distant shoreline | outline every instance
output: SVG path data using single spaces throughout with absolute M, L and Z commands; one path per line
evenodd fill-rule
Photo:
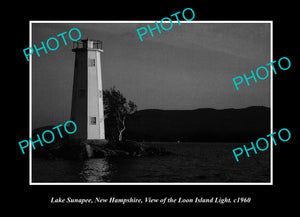
M 160 141 L 143 141 L 143 143 L 151 145 L 156 144 L 173 144 L 174 142 L 174 145 L 179 144 L 209 144 L 207 143 L 212 144 L 236 144 L 234 143 L 239 144 L 247 144 L 251 143 L 251 141 L 243 142 L 238 141 L 236 142 L 226 142 L 228 141 L 224 142 L 178 142 L 180 143 L 176 142 Z

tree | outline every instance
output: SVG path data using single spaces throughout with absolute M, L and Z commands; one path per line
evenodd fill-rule
M 122 141 L 122 135 L 126 128 L 125 122 L 126 118 L 129 114 L 132 114 L 137 111 L 137 107 L 135 103 L 129 100 L 129 102 L 123 95 L 120 91 L 115 89 L 115 87 L 103 91 L 104 114 L 105 115 L 106 137 L 111 140 L 116 141 Z

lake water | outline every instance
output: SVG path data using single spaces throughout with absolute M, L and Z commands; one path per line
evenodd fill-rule
M 166 156 L 144 157 L 138 157 L 126 159 L 119 158 L 117 159 L 93 159 L 73 161 L 69 160 L 54 160 L 37 158 L 33 158 L 32 165 L 32 181 L 35 182 L 131 182 L 270 182 L 270 154 L 269 150 L 262 152 L 260 151 L 255 155 L 253 151 L 249 151 L 250 157 L 244 155 L 239 158 L 239 163 L 235 160 L 232 149 L 242 146 L 244 144 L 232 143 L 148 143 L 154 146 L 163 147 L 175 154 Z M 245 145 L 250 148 L 250 143 Z

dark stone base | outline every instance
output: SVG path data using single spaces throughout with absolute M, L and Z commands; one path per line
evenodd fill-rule
M 82 141 L 79 139 L 74 139 L 63 142 L 65 143 L 59 143 L 48 145 L 49 146 L 40 147 L 33 151 L 33 157 L 59 158 L 68 159 L 77 159 L 98 158 L 102 158 L 123 157 L 128 158 L 132 157 L 155 156 L 159 156 L 171 154 L 171 153 L 162 148 L 155 147 L 139 142 L 128 140 L 120 142 L 109 142 L 106 140 L 86 140 Z

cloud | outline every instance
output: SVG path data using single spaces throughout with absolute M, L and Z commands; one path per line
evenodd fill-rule
M 102 33 L 106 33 L 116 35 L 120 35 L 128 33 L 136 33 L 137 25 L 139 24 L 135 23 L 117 23 L 117 21 L 113 23 L 80 23 L 68 24 L 78 28 L 83 32 L 89 32 Z
M 79 29 L 82 33 L 82 38 L 97 38 L 106 36 L 119 38 L 122 37 L 126 41 L 130 40 L 135 43 L 141 44 L 146 43 L 159 43 L 166 44 L 177 47 L 184 47 L 190 49 L 194 49 L 198 50 L 202 49 L 213 50 L 238 57 L 242 58 L 253 59 L 261 58 L 265 56 L 270 56 L 270 23 L 207 23 L 185 22 L 181 21 L 181 25 L 174 21 L 172 29 L 168 31 L 161 30 L 161 34 L 159 34 L 158 30 L 153 30 L 154 37 L 151 36 L 150 31 L 143 37 L 143 42 L 139 40 L 139 37 L 136 30 L 139 28 L 149 26 L 153 28 L 155 27 L 154 21 L 146 21 L 134 23 L 126 23 L 129 21 L 115 21 L 112 23 L 63 23 L 33 24 L 38 25 L 39 33 L 43 32 L 43 34 L 47 33 L 49 37 L 57 34 L 75 27 Z
M 157 30 L 154 30 L 154 38 L 149 34 L 143 36 L 144 42 L 142 43 L 147 43 L 148 41 L 167 44 L 178 47 L 184 47 L 190 49 L 200 50 L 204 48 L 208 50 L 213 50 L 241 58 L 254 59 L 261 58 L 265 56 L 270 56 L 270 28 L 269 24 L 261 23 L 193 23 L 185 22 L 187 23 L 181 23 L 180 27 L 177 23 L 174 23 L 173 28 L 167 32 L 163 30 L 160 35 Z M 153 24 L 149 26 L 155 26 Z

